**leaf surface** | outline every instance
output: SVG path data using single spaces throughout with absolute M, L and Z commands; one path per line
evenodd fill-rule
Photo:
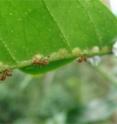
M 117 35 L 117 23 L 116 19 L 112 13 L 98 0 L 1 0 L 0 3 L 0 59 L 1 63 L 0 68 L 2 72 L 6 68 L 18 68 L 22 69 L 27 72 L 34 73 L 45 72 L 51 69 L 56 68 L 61 65 L 65 64 L 71 61 L 75 58 L 80 56 L 85 53 L 87 56 L 95 54 L 95 51 L 91 51 L 95 47 L 100 49 L 96 54 L 107 53 L 111 52 L 112 45 Z M 42 64 L 36 65 L 33 64 L 33 60 L 36 55 L 43 57 Z M 48 59 L 49 63 L 48 65 L 44 65 L 43 63 L 45 59 Z

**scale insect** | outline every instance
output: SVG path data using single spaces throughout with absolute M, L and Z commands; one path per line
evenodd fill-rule
M 11 70 L 7 69 L 3 71 L 0 75 L 0 80 L 3 81 L 8 77 L 13 75 L 12 74 Z

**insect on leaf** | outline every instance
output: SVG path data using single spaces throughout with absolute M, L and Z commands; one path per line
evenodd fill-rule
M 30 73 L 39 73 L 46 72 L 50 70 L 58 67 L 71 61 L 79 56 L 84 54 L 88 56 L 98 54 L 106 54 L 110 53 L 114 41 L 117 35 L 117 22 L 116 18 L 110 11 L 110 10 L 101 3 L 100 0 L 1 0 L 0 3 L 0 63 L 0 70 L 2 71 L 6 69 L 11 69 L 18 68 Z

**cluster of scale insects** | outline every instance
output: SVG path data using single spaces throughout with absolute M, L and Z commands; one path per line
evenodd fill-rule
M 45 59 L 46 58 L 41 58 L 35 57 L 32 62 L 32 65 L 39 66 L 45 66 L 49 64 L 49 58 L 48 60 L 49 57 Z M 9 69 L 5 69 L 2 73 L 1 71 L 0 77 L 0 81 L 3 81 L 8 77 L 12 76 L 12 71 Z M 81 55 L 77 60 L 78 63 L 86 62 L 87 61 L 87 57 L 85 55 Z

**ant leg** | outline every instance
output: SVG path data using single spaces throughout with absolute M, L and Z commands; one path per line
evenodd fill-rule
M 12 71 L 7 69 L 8 70 L 5 70 L 6 77 L 7 76 L 12 76 Z
M 1 73 L 0 78 L 1 81 L 5 80 L 7 76 L 12 76 L 12 74 L 10 70 L 8 69 L 5 70 Z

